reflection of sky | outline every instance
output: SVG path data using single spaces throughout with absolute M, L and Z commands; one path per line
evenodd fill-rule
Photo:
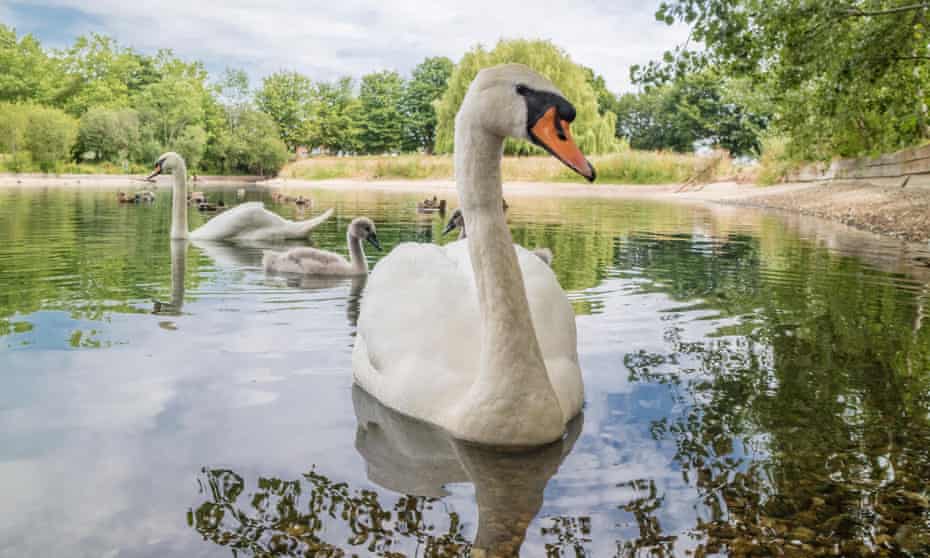
M 231 469 L 243 476 L 250 491 L 260 476 L 294 480 L 311 469 L 356 489 L 377 489 L 386 509 L 398 496 L 367 481 L 366 463 L 355 449 L 356 419 L 351 402 L 351 329 L 347 315 L 348 284 L 311 290 L 290 287 L 284 279 L 267 277 L 257 269 L 259 254 L 256 250 L 212 250 L 194 247 L 187 256 L 209 258 L 217 269 L 205 271 L 199 287 L 188 291 L 183 315 L 110 314 L 105 321 L 81 321 L 60 312 L 40 312 L 16 318 L 36 324 L 29 346 L 0 353 L 0 494 L 0 556 L 229 556 L 229 550 L 204 541 L 186 524 L 186 511 L 204 502 L 197 483 L 202 467 Z M 621 506 L 646 493 L 631 486 L 631 481 L 652 480 L 663 503 L 655 513 L 665 535 L 678 535 L 676 550 L 682 551 L 695 544 L 686 534 L 703 510 L 697 505 L 697 493 L 676 462 L 674 439 L 655 439 L 650 429 L 654 420 L 680 418 L 688 407 L 674 387 L 633 381 L 623 359 L 628 353 L 666 354 L 674 350 L 663 334 L 673 328 L 682 341 L 704 341 L 721 327 L 736 323 L 640 287 L 646 279 L 610 271 L 600 285 L 572 297 L 598 300 L 598 314 L 578 316 L 579 348 L 586 384 L 585 420 L 580 438 L 546 488 L 544 505 L 529 529 L 523 555 L 538 557 L 552 540 L 540 534 L 557 517 L 590 518 L 592 533 L 586 547 L 595 555 L 613 555 L 617 544 L 639 536 L 639 526 Z M 430 522 L 443 526 L 449 510 L 460 513 L 469 539 L 478 529 L 473 487 L 464 483 L 448 487 L 451 494 L 436 504 Z M 95 329 L 114 343 L 105 349 L 71 350 L 65 341 L 74 329 Z M 679 363 L 656 366 L 653 372 L 675 375 L 676 368 L 700 369 L 695 356 L 681 355 Z M 344 523 L 327 524 L 325 539 L 336 544 L 349 538 Z M 401 541 L 394 550 L 412 549 L 416 541 Z M 737 444 L 733 456 L 740 458 L 744 450 Z

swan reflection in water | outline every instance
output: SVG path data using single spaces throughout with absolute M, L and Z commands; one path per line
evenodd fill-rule
M 187 264 L 186 258 L 188 241 L 184 239 L 172 239 L 170 243 L 171 294 L 170 302 L 165 302 L 157 300 L 153 300 L 153 314 L 168 315 L 176 316 L 181 314 L 183 306 L 185 290 L 185 279 Z
M 206 500 L 188 512 L 188 524 L 209 541 L 249 554 L 280 556 L 328 555 L 354 546 L 376 555 L 416 548 L 418 556 L 518 556 L 529 526 L 542 507 L 544 490 L 579 436 L 583 418 L 579 416 L 570 423 L 567 436 L 559 442 L 524 453 L 502 453 L 454 440 L 440 429 L 412 419 L 387 408 L 356 386 L 351 394 L 357 419 L 356 448 L 365 461 L 369 480 L 402 496 L 384 506 L 382 493 L 350 486 L 312 470 L 295 480 L 260 477 L 249 492 L 244 477 L 228 469 L 204 469 L 199 480 L 200 494 Z M 447 493 L 446 484 L 472 482 L 478 510 L 477 531 L 473 541 L 468 541 L 458 512 L 435 503 Z
M 185 292 L 185 279 L 187 267 L 187 246 L 192 245 L 211 261 L 216 268 L 225 270 L 242 269 L 261 269 L 263 250 L 270 248 L 280 249 L 295 246 L 305 246 L 305 244 L 237 243 L 176 239 L 170 241 L 171 291 L 170 301 L 153 300 L 153 314 L 171 316 L 178 316 L 182 314 Z M 320 291 L 340 288 L 348 285 L 347 302 L 347 318 L 351 328 L 356 326 L 360 309 L 361 294 L 367 281 L 367 275 L 348 278 L 336 277 L 319 277 L 289 274 L 279 275 L 284 278 L 287 286 L 308 291 Z M 171 329 L 175 329 L 174 322 L 160 322 L 160 327 Z

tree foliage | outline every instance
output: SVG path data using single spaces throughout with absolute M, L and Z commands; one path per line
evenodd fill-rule
M 25 145 L 31 154 L 33 160 L 44 171 L 50 171 L 54 169 L 57 163 L 67 159 L 70 155 L 76 140 L 78 131 L 78 123 L 73 117 L 58 109 L 39 106 L 33 106 L 28 109 L 28 121 L 24 135 Z
M 362 118 L 360 114 L 361 106 L 360 101 L 353 96 L 353 79 L 345 77 L 333 82 L 319 82 L 314 84 L 312 92 L 310 144 L 324 149 L 332 153 L 343 153 L 359 151 Z
M 824 158 L 880 152 L 914 144 L 930 136 L 927 113 L 930 10 L 930 3 L 911 0 L 671 0 L 662 3 L 655 16 L 670 24 L 679 21 L 691 26 L 691 40 L 706 47 L 698 52 L 682 46 L 664 55 L 663 59 L 632 70 L 634 80 L 651 83 L 663 82 L 712 64 L 731 76 L 748 78 L 767 98 L 777 127 L 790 137 L 789 147 L 797 156 Z
M 280 71 L 265 78 L 261 88 L 256 94 L 256 101 L 260 109 L 270 115 L 277 125 L 282 139 L 289 148 L 293 150 L 296 146 L 306 143 L 310 134 L 309 108 L 312 100 L 312 83 L 310 79 L 295 71 Z
M 451 60 L 445 57 L 426 58 L 413 70 L 411 78 L 405 85 L 400 101 L 400 110 L 404 120 L 402 146 L 403 151 L 421 151 L 432 152 L 435 140 L 436 121 L 436 113 L 434 105 L 442 96 L 446 89 L 454 66 Z
M 0 104 L 0 152 L 8 153 L 15 157 L 24 147 L 25 132 L 28 124 L 28 120 L 27 105 L 6 102 Z
M 617 135 L 626 138 L 632 148 L 651 150 L 669 149 L 680 152 L 691 152 L 696 142 L 703 140 L 737 154 L 758 154 L 760 149 L 760 134 L 767 124 L 768 114 L 755 114 L 737 98 L 740 90 L 734 80 L 725 81 L 714 71 L 703 71 L 684 76 L 667 84 L 647 88 L 641 93 L 628 93 L 621 96 L 614 105 L 617 116 Z
M 93 159 L 98 161 L 121 162 L 129 159 L 132 151 L 138 144 L 140 140 L 139 114 L 134 109 L 109 109 L 98 107 L 91 109 L 80 118 L 77 151 L 79 157 L 92 153 Z
M 0 23 L 0 99 L 7 101 L 43 101 L 49 93 L 52 62 L 43 50 L 39 42 L 32 35 L 26 35 L 18 39 L 15 30 Z
M 74 116 L 80 116 L 92 107 L 122 108 L 130 106 L 132 95 L 158 80 L 158 69 L 152 59 L 139 55 L 131 49 L 120 47 L 112 38 L 97 34 L 78 37 L 73 46 L 65 51 L 59 59 L 61 77 L 60 84 L 53 94 L 57 104 Z
M 220 170 L 227 173 L 236 172 L 243 172 L 262 175 L 275 173 L 287 160 L 287 147 L 278 136 L 278 128 L 269 115 L 250 107 L 246 107 L 240 110 L 234 123 L 223 134 L 213 147 Z
M 367 153 L 378 154 L 399 151 L 401 146 L 402 118 L 399 105 L 403 89 L 403 80 L 396 71 L 382 71 L 363 76 L 360 88 L 359 99 L 362 116 L 360 139 L 362 150 Z
M 499 42 L 490 52 L 479 45 L 464 55 L 451 75 L 447 89 L 437 106 L 436 152 L 447 153 L 453 151 L 454 135 L 454 120 L 469 85 L 481 69 L 504 63 L 523 63 L 552 80 L 577 110 L 577 117 L 572 126 L 572 132 L 580 148 L 587 153 L 604 153 L 619 150 L 622 144 L 615 139 L 615 116 L 609 112 L 599 114 L 597 95 L 588 82 L 585 70 L 570 59 L 566 53 L 548 41 L 534 40 L 507 40 Z M 526 142 L 508 140 L 504 149 L 509 153 L 535 153 L 538 149 Z

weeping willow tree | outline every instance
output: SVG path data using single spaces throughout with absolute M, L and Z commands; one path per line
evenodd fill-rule
M 607 153 L 621 150 L 624 144 L 615 137 L 616 115 L 610 112 L 599 113 L 597 95 L 588 82 L 583 67 L 574 63 L 564 51 L 548 41 L 538 40 L 502 40 L 489 52 L 479 45 L 464 55 L 451 76 L 448 87 L 437 106 L 436 153 L 449 153 L 453 151 L 454 135 L 454 120 L 469 85 L 481 69 L 505 63 L 522 63 L 549 78 L 575 107 L 578 116 L 572 126 L 572 131 L 578 145 L 586 154 Z M 505 152 L 509 154 L 544 153 L 527 142 L 508 140 L 505 145 Z

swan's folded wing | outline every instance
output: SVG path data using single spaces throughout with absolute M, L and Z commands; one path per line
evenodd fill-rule
M 354 358 L 355 377 L 359 384 L 377 398 L 402 412 L 419 417 L 418 409 L 435 407 L 447 401 L 450 406 L 472 382 L 480 353 L 478 309 L 470 275 L 463 274 L 458 261 L 438 245 L 406 243 L 398 246 L 375 266 L 363 295 Z
M 276 214 L 266 210 L 261 202 L 248 202 L 237 206 L 221 213 L 191 233 L 191 238 L 205 240 L 218 240 L 234 238 L 246 232 L 261 229 L 279 228 L 289 222 Z
M 301 262 L 305 260 L 309 262 L 320 264 L 346 263 L 347 259 L 339 254 L 309 247 L 297 247 L 291 249 L 286 252 L 285 256 L 290 259 Z

